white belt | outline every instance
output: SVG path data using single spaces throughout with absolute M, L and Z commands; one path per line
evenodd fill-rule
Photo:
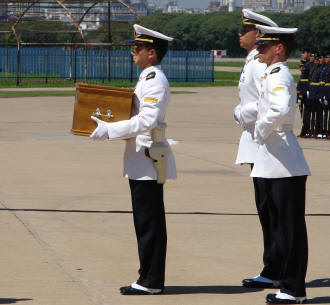
M 151 131 L 147 131 L 145 132 L 144 132 L 140 135 L 149 136 L 151 137 Z
M 141 135 L 148 136 L 152 137 L 152 130 L 148 130 L 150 131 L 146 131 L 141 134 Z M 165 123 L 160 123 L 154 128 L 156 128 L 162 124 L 163 124 Z
M 284 124 L 280 126 L 275 129 L 275 131 L 280 132 L 293 132 L 293 125 L 291 124 Z

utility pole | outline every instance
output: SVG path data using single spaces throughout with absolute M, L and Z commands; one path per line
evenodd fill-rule
M 108 42 L 111 43 L 112 43 L 111 26 L 111 1 L 108 1 Z M 111 79 L 111 52 L 112 48 L 113 47 L 109 46 L 108 51 L 108 81 L 112 80 Z

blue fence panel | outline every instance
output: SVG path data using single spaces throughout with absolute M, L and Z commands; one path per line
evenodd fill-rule
M 139 76 L 141 69 L 135 66 L 132 61 L 132 57 L 129 50 L 104 50 L 72 49 L 57 47 L 22 47 L 19 55 L 17 48 L 9 47 L 7 48 L 0 48 L 0 78 L 14 78 L 18 77 L 24 80 L 25 78 L 48 79 L 75 79 L 128 80 L 136 80 Z M 169 51 L 162 61 L 162 68 L 170 81 L 189 82 L 187 81 L 209 82 L 213 81 L 214 61 L 213 57 L 209 51 Z M 20 75 L 18 72 L 19 61 L 20 63 Z

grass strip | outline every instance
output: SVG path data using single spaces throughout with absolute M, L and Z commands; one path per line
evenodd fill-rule
M 214 64 L 215 66 L 226 67 L 243 67 L 245 62 L 244 61 L 232 62 L 227 61 L 225 62 L 215 62 Z
M 243 67 L 245 63 L 244 61 L 233 62 L 227 61 L 225 62 L 214 62 L 215 66 L 226 67 Z M 300 67 L 299 61 L 295 62 L 287 62 L 287 67 L 288 65 L 289 69 L 299 69 Z
M 214 79 L 217 81 L 236 81 L 238 82 L 240 78 L 240 72 L 235 72 L 219 71 L 215 71 L 214 74 Z
M 28 97 L 32 97 L 53 96 L 72 96 L 76 95 L 74 90 L 66 91 L 60 91 L 62 90 L 54 91 L 40 91 L 36 90 L 38 91 L 0 91 L 0 98 L 7 98 Z M 171 94 L 197 94 L 197 92 L 189 91 L 171 91 Z
M 215 79 L 215 82 L 170 82 L 170 87 L 205 87 L 226 86 L 236 86 L 238 81 L 232 81 L 233 78 L 228 75 L 221 79 Z M 9 85 L 5 85 L 0 83 L 0 88 L 6 89 L 7 88 L 18 88 L 16 89 L 25 88 L 67 88 L 74 87 L 74 83 L 68 84 L 51 83 L 46 86 L 43 83 L 37 82 L 33 83 L 28 84 L 24 83 L 20 86 L 16 86 L 16 84 Z M 127 88 L 135 88 L 136 82 L 132 83 L 123 81 L 125 82 L 111 82 L 107 83 L 97 82 L 87 82 L 90 84 L 96 84 L 101 85 L 118 87 Z M 238 77 L 234 77 L 235 80 Z
M 178 87 L 207 87 L 230 86 L 237 86 L 239 81 L 240 76 L 240 72 L 214 71 L 214 82 L 170 82 L 170 86 L 174 88 Z M 31 80 L 29 81 L 25 80 L 20 86 L 16 86 L 15 80 L 8 80 L 0 79 L 0 88 L 49 88 L 66 88 L 75 87 L 75 83 L 72 81 L 62 80 L 49 82 L 48 85 L 41 81 Z M 136 84 L 136 81 L 132 82 L 128 80 L 108 81 L 104 81 L 101 80 L 97 81 L 88 81 L 89 84 L 94 84 L 126 88 L 134 88 Z M 70 95 L 67 91 L 61 93 L 54 91 L 48 91 L 44 93 L 41 93 L 37 96 L 50 96 L 54 95 L 56 96 L 63 95 L 61 96 Z M 20 93 L 24 96 L 36 96 L 34 92 L 26 92 L 24 93 Z M 0 96 L 9 96 L 11 93 L 5 94 L 4 91 L 0 92 Z M 293 75 L 295 81 L 297 82 L 299 79 L 299 75 Z M 84 83 L 84 80 L 83 80 L 78 81 Z
M 74 96 L 75 94 L 75 90 L 71 91 L 65 90 L 67 91 L 0 91 L 0 98 L 7 98 L 26 97 L 32 97 L 51 96 Z

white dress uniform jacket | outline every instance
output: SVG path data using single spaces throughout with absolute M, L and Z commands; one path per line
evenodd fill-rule
M 170 100 L 170 89 L 166 77 L 162 71 L 160 65 L 147 68 L 141 72 L 139 79 L 134 92 L 135 94 L 132 107 L 131 115 L 131 119 L 116 122 L 108 124 L 108 132 L 110 140 L 127 139 L 126 144 L 124 158 L 124 177 L 135 180 L 157 180 L 157 174 L 153 165 L 153 161 L 145 155 L 145 148 L 151 146 L 152 142 L 150 131 L 159 124 L 157 123 L 165 122 L 166 111 Z M 176 167 L 172 150 L 167 159 L 167 179 L 176 178 Z M 170 148 L 167 140 L 166 144 Z
M 260 101 L 258 104 L 258 116 L 255 127 L 255 138 L 260 147 L 257 152 L 253 169 L 251 173 L 251 177 L 273 178 L 279 178 L 295 176 L 310 175 L 310 171 L 303 154 L 300 146 L 292 130 L 295 119 L 296 107 L 296 89 L 294 81 L 285 62 L 278 62 L 266 68 L 262 83 Z
M 266 68 L 266 64 L 260 63 L 257 57 L 258 51 L 254 48 L 248 55 L 244 66 L 241 73 L 239 84 L 239 92 L 240 104 L 234 108 L 234 118 L 237 123 L 244 128 L 244 130 L 241 136 L 236 160 L 236 164 L 250 163 L 254 163 L 254 159 L 258 148 L 257 144 L 254 140 L 254 127 L 257 117 L 257 103 L 259 98 L 261 86 L 261 78 Z

